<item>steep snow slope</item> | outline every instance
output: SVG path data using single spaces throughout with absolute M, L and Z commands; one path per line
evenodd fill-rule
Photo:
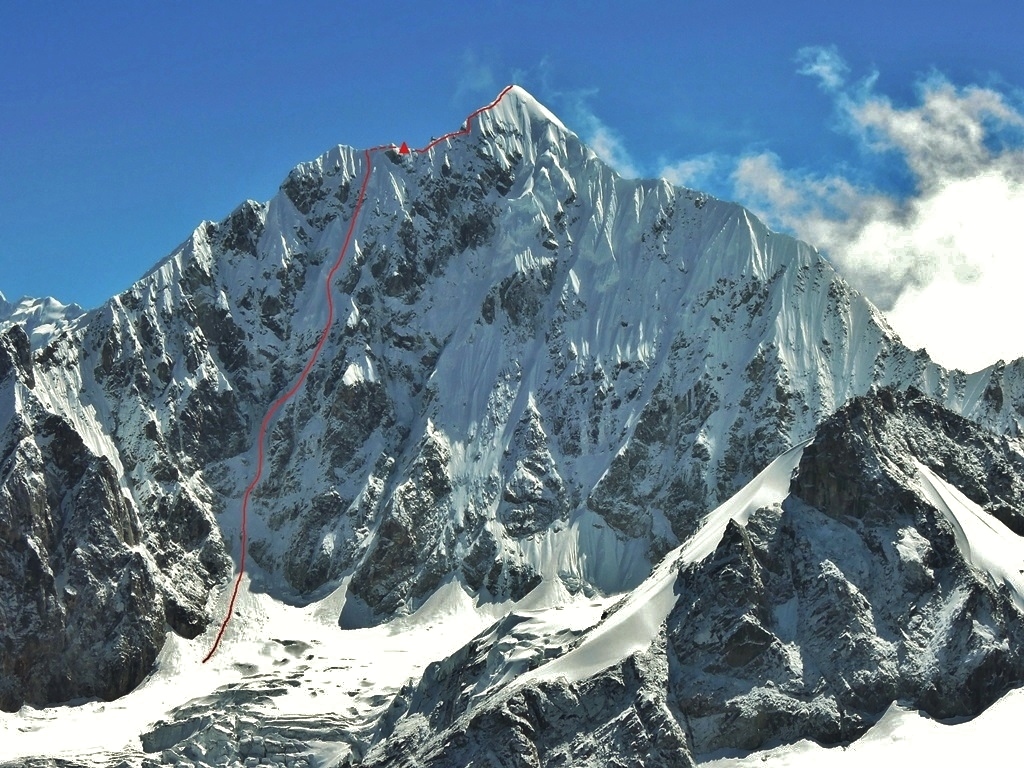
M 971 566 L 987 575 L 996 589 L 1008 588 L 1016 607 L 1024 613 L 1024 539 L 1016 535 L 1005 525 L 925 466 L 917 462 L 923 492 L 931 504 L 943 514 L 954 529 L 957 544 L 964 558 Z
M 987 417 L 980 393 L 961 391 L 961 379 L 904 350 L 869 303 L 852 293 L 811 248 L 768 231 L 741 208 L 654 182 L 621 181 L 529 96 L 515 88 L 495 109 L 481 116 L 472 133 L 422 156 L 377 155 L 355 252 L 338 283 L 345 315 L 297 402 L 282 415 L 270 437 L 269 478 L 260 491 L 252 556 L 302 596 L 353 571 L 351 622 L 411 610 L 453 570 L 461 570 L 471 587 L 519 597 L 536 583 L 550 546 L 566 553 L 558 571 L 570 581 L 612 592 L 640 582 L 649 569 L 649 555 L 667 551 L 700 517 L 851 395 L 879 383 L 917 383 Z M 111 307 L 106 340 L 130 355 L 95 409 L 139 426 L 117 447 L 136 467 L 142 505 L 151 504 L 153 463 L 176 463 L 228 512 L 220 526 L 232 538 L 238 496 L 253 468 L 252 438 L 262 407 L 295 379 L 324 316 L 322 282 L 352 207 L 351 184 L 363 174 L 361 154 L 341 147 L 293 171 L 277 197 L 265 206 L 247 203 L 220 225 L 203 225 L 178 252 Z M 612 564 L 596 570 L 575 544 L 584 535 Z M 582 515 L 593 510 L 615 535 L 602 538 Z M 411 545 L 415 558 L 396 558 L 396 541 Z M 122 395 L 141 377 L 138 400 Z M 150 420 L 157 439 L 138 435 Z M 1016 425 L 1010 406 L 999 415 Z
M 762 507 L 780 504 L 788 494 L 790 479 L 800 460 L 803 444 L 791 449 L 775 460 L 740 491 L 709 514 L 687 542 L 668 554 L 645 582 L 632 591 L 601 626 L 570 651 L 521 679 L 521 685 L 540 679 L 564 679 L 574 682 L 586 679 L 646 648 L 652 644 L 676 602 L 676 573 L 679 569 L 702 561 L 717 548 L 730 522 L 744 526 L 753 512 Z

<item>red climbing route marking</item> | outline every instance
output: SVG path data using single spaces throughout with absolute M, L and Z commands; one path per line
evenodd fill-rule
M 328 311 L 316 345 L 298 377 L 292 386 L 271 403 L 262 420 L 257 437 L 257 461 L 255 474 L 243 493 L 241 507 L 240 542 L 240 555 L 238 572 L 235 578 L 227 610 L 212 646 L 202 661 L 205 663 L 211 659 L 219 647 L 233 614 L 245 569 L 247 550 L 247 517 L 251 497 L 262 477 L 265 454 L 266 436 L 271 422 L 283 406 L 295 396 L 305 382 L 327 340 L 334 317 L 332 283 L 352 242 L 358 217 L 365 201 L 366 192 L 372 172 L 372 153 L 384 150 L 394 151 L 395 145 L 389 144 L 364 149 L 365 170 L 347 231 L 335 263 L 327 274 L 325 288 Z M 470 133 L 472 121 L 482 113 L 495 107 L 513 86 L 509 85 L 489 104 L 475 111 L 468 116 L 461 129 L 446 134 L 414 152 L 423 154 L 444 141 Z M 404 140 L 397 151 L 403 155 L 412 153 Z
M 424 147 L 414 151 L 421 154 L 426 153 L 435 146 L 445 141 L 458 136 L 469 134 L 473 119 L 482 113 L 494 108 L 502 99 L 514 86 L 508 84 L 491 103 L 476 110 L 468 116 L 462 128 L 456 131 L 450 132 L 432 141 Z

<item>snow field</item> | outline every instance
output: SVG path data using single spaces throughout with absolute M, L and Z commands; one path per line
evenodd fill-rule
M 826 748 L 807 740 L 749 754 L 743 757 L 724 757 L 699 762 L 701 768 L 852 768 L 868 766 L 927 766 L 931 768 L 951 768 L 1001 766 L 1017 764 L 1020 758 L 1019 724 L 1024 713 L 1024 689 L 1019 688 L 1010 692 L 974 720 L 955 724 L 937 722 L 915 711 L 892 705 L 880 721 L 858 740 L 846 747 Z

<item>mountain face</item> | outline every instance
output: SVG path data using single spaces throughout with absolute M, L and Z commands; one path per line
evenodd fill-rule
M 472 642 L 439 658 L 357 731 L 339 727 L 336 739 L 370 764 L 485 765 L 496 744 L 520 756 L 506 764 L 605 764 L 616 754 L 676 766 L 712 751 L 810 737 L 829 744 L 857 737 L 897 698 L 939 717 L 975 714 L 1021 678 L 1020 603 L 972 558 L 957 516 L 939 503 L 956 489 L 1007 538 L 1024 533 L 1020 439 L 1024 418 L 1024 359 L 969 374 L 944 369 L 903 345 L 879 312 L 808 245 L 769 230 L 743 207 L 659 181 L 622 180 L 526 92 L 514 87 L 467 128 L 424 153 L 362 152 L 340 146 L 292 171 L 270 203 L 245 202 L 220 223 L 208 222 L 130 289 L 88 314 L 50 312 L 30 327 L 8 304 L 0 316 L 0 710 L 125 695 L 149 675 L 170 637 L 204 644 L 223 613 L 223 588 L 245 545 L 252 590 L 294 605 L 313 605 L 341 587 L 336 620 L 343 630 L 401 622 L 452 588 L 504 616 Z M 233 755 L 260 735 L 238 697 L 180 710 L 142 743 L 181 759 L 215 739 L 212 712 L 235 712 Z M 259 426 L 270 404 L 297 383 L 328 316 L 325 287 L 369 171 L 352 247 L 331 285 L 336 319 L 305 382 L 269 425 L 261 480 L 253 494 L 243 543 L 239 499 L 257 471 Z M 493 606 L 530 605 L 553 593 L 597 601 L 625 594 L 605 618 L 554 629 L 533 615 Z M 285 741 L 298 749 L 312 737 L 296 730 Z

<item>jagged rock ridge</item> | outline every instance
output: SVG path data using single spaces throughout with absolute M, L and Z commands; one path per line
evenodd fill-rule
M 466 697 L 474 666 L 465 660 L 440 662 L 403 696 L 405 712 L 390 721 L 365 765 L 474 765 L 493 743 L 509 745 L 507 765 L 600 764 L 611 757 L 660 765 L 689 765 L 697 757 L 723 749 L 753 750 L 768 743 L 813 739 L 824 744 L 847 743 L 865 732 L 895 700 L 939 718 L 975 715 L 1024 679 L 1024 616 L 1020 607 L 1022 579 L 1015 585 L 1000 583 L 972 565 L 956 540 L 956 525 L 924 493 L 915 461 L 930 466 L 938 476 L 966 487 L 979 506 L 1024 485 L 1024 453 L 1019 442 L 993 436 L 918 393 L 883 389 L 853 400 L 822 424 L 796 466 L 788 496 L 779 503 L 750 510 L 746 523 L 729 522 L 710 557 L 689 564 L 679 555 L 671 585 L 674 604 L 648 647 L 595 674 L 576 681 L 544 672 L 536 682 L 498 686 L 486 696 Z M 999 508 L 1023 509 L 1019 498 Z M 505 633 L 488 633 L 489 642 L 500 642 Z M 483 655 L 475 641 L 469 652 Z

